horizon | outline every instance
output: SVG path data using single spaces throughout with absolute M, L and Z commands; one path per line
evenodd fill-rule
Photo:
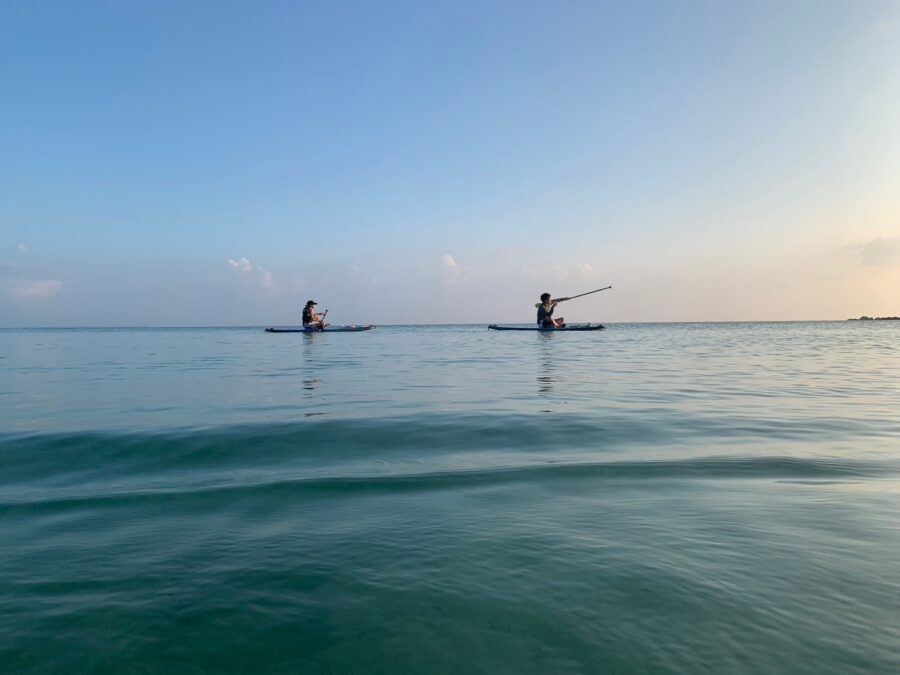
M 217 329 L 262 329 L 272 326 L 296 326 L 300 324 L 223 324 L 219 325 L 91 325 L 53 326 L 49 325 L 39 326 L 0 326 L 0 331 L 57 330 L 120 330 Z M 667 325 L 688 324 L 735 324 L 794 323 L 844 323 L 850 321 L 883 321 L 900 320 L 898 317 L 870 317 L 864 315 L 842 319 L 787 319 L 765 320 L 655 321 L 616 321 L 588 322 L 594 325 L 601 324 L 605 326 L 622 325 L 646 325 L 663 324 Z M 374 328 L 431 327 L 449 327 L 458 326 L 487 328 L 490 322 L 460 323 L 396 323 L 372 324 Z M 532 325 L 532 322 L 505 323 L 505 325 Z
M 900 3 L 886 1 L 719 4 L 644 2 L 626 5 L 499 3 L 299 5 L 275 1 L 252 7 L 236 3 L 38 5 L 16 0 L 0 7 L 0 38 L 12 67 L 0 71 L 5 100 L 0 128 L 0 328 L 183 328 L 293 325 L 310 296 L 331 308 L 335 324 L 446 325 L 531 322 L 539 293 L 572 294 L 610 283 L 615 290 L 565 306 L 569 323 L 728 323 L 835 321 L 900 314 L 900 89 Z

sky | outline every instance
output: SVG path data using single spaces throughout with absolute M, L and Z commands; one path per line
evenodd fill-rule
M 292 324 L 309 298 L 340 324 L 532 322 L 539 294 L 571 295 L 611 284 L 614 288 L 567 304 L 563 313 L 569 321 L 728 321 L 836 319 L 900 314 L 900 2 L 799 0 L 789 2 L 413 1 L 253 2 L 3 0 L 0 4 L 0 326 L 188 326 Z

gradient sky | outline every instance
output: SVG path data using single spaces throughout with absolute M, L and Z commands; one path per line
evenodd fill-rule
M 247 325 L 296 323 L 305 300 L 315 298 L 336 322 L 413 323 L 528 322 L 540 292 L 568 295 L 610 284 L 615 288 L 565 306 L 569 320 L 650 321 L 828 319 L 900 313 L 900 1 L 766 2 L 420 2 L 71 2 L 3 0 L 0 4 L 0 326 L 155 325 Z

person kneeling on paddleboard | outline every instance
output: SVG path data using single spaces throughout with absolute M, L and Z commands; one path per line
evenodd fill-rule
M 538 305 L 537 318 L 537 323 L 544 328 L 560 328 L 565 326 L 564 318 L 554 319 L 552 316 L 554 310 L 559 301 L 551 299 L 550 293 L 543 293 L 540 297 L 542 303 Z
M 308 329 L 323 330 L 328 325 L 324 321 L 324 315 L 322 316 L 318 315 L 316 311 L 317 304 L 314 300 L 309 300 L 303 310 L 302 315 L 302 324 L 304 329 Z

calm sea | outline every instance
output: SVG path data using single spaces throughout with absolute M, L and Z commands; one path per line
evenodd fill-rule
M 0 330 L 0 673 L 234 672 L 363 673 L 900 673 L 900 322 L 816 323 L 617 325 L 593 334 L 494 333 L 483 326 L 387 327 L 357 334 L 265 334 L 259 329 Z

